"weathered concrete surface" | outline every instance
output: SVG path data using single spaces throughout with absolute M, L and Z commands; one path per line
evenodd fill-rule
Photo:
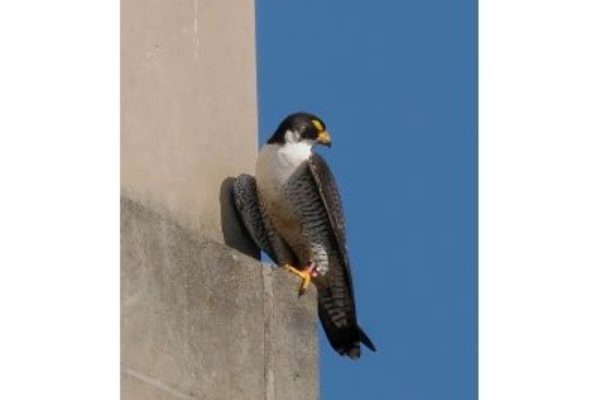
M 121 198 L 121 327 L 122 399 L 235 399 L 300 400 L 317 399 L 318 377 L 316 338 L 316 293 L 313 287 L 305 296 L 297 298 L 298 280 L 286 272 L 265 267 L 256 260 L 172 222 L 169 217 L 150 210 L 138 202 Z
M 224 242 L 223 229 L 237 230 L 236 226 L 227 224 L 232 210 L 220 207 L 220 188 L 225 177 L 253 171 L 257 150 L 257 132 L 254 0 L 121 0 L 121 177 L 122 193 L 156 209 L 166 209 L 177 222 L 217 241 Z

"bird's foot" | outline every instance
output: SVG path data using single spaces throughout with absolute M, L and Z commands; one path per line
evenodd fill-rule
M 310 284 L 313 278 L 317 278 L 319 274 L 316 268 L 316 265 L 311 261 L 305 269 L 300 270 L 288 264 L 285 264 L 284 267 L 286 270 L 300 277 L 302 281 L 299 292 L 299 296 L 303 295 Z

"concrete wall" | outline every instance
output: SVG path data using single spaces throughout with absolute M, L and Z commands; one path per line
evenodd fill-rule
M 123 193 L 155 208 L 165 208 L 180 223 L 219 241 L 224 241 L 219 194 L 224 177 L 253 171 L 257 148 L 257 130 L 254 1 L 243 0 L 121 0 L 121 112 L 122 124 L 121 147 L 121 181 Z
M 297 297 L 298 279 L 279 269 L 274 270 L 229 247 L 200 236 L 135 201 L 121 199 L 121 325 L 122 399 L 286 399 L 311 400 L 317 398 L 316 327 L 316 297 L 314 287 L 305 296 Z
M 252 173 L 257 152 L 256 84 L 253 1 L 244 0 L 121 0 L 121 194 L 121 386 L 123 399 L 263 399 L 271 400 L 313 399 L 317 397 L 316 303 L 314 289 L 299 299 L 297 293 L 299 281 L 288 273 L 263 267 L 255 258 L 259 253 L 244 233 L 233 208 L 230 196 L 230 177 L 243 172 Z

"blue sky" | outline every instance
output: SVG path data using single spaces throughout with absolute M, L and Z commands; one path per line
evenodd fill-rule
M 302 110 L 317 113 L 326 123 L 334 141 L 331 149 L 320 149 L 335 173 L 344 201 L 359 320 L 379 349 L 375 354 L 365 349 L 358 363 L 340 357 L 332 351 L 320 330 L 321 399 L 352 399 L 469 400 L 477 397 L 477 74 L 476 0 L 425 0 L 364 2 L 300 0 L 256 0 L 257 26 L 260 144 L 269 137 L 281 119 L 289 113 Z

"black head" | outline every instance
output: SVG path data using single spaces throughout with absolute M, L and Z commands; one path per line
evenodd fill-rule
M 320 144 L 331 147 L 331 140 L 326 128 L 325 123 L 317 116 L 309 113 L 299 112 L 288 116 L 282 121 L 277 129 L 267 143 L 270 144 L 278 144 L 295 143 L 305 141 L 316 144 Z

